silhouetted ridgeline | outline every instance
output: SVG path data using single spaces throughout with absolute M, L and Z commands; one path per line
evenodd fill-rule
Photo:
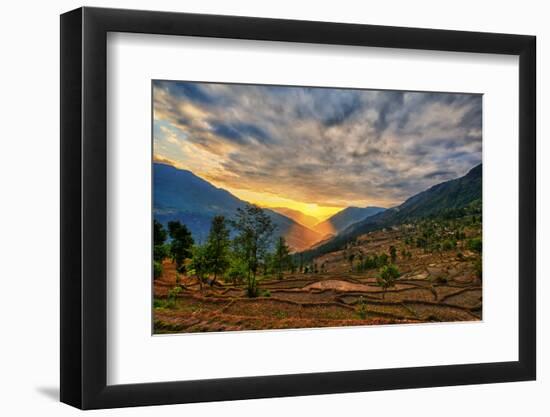
M 461 209 L 477 202 L 481 203 L 482 195 L 482 165 L 479 164 L 468 172 L 465 176 L 438 184 L 422 192 L 411 197 L 400 205 L 386 210 L 349 226 L 339 234 L 329 241 L 311 250 L 303 252 L 304 259 L 310 259 L 340 249 L 348 242 L 368 232 L 399 224 L 416 219 L 433 216 L 444 216 L 454 212 L 460 213 Z

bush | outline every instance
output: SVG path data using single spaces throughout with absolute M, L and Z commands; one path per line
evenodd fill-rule
M 455 246 L 456 248 L 456 242 L 448 240 L 445 240 L 442 245 L 442 249 L 443 251 L 447 251 L 452 250 Z
M 159 278 L 162 274 L 163 270 L 162 263 L 158 261 L 154 261 L 153 265 L 154 267 L 154 279 L 155 279 Z
M 384 253 L 377 257 L 377 264 L 376 266 L 380 268 L 381 267 L 386 266 L 388 263 L 388 258 L 389 258 L 387 254 Z
M 171 308 L 175 307 L 178 294 L 183 290 L 180 286 L 176 286 L 171 289 L 168 292 L 166 307 Z
M 482 242 L 481 238 L 475 238 L 468 240 L 467 245 L 468 249 L 469 249 L 475 252 L 480 253 L 482 252 Z
M 477 259 L 474 264 L 474 268 L 475 272 L 477 278 L 482 279 L 482 263 L 481 259 Z
M 362 295 L 359 299 L 359 306 L 357 312 L 359 316 L 361 319 L 365 319 L 367 316 L 367 309 L 365 300 L 363 296 Z

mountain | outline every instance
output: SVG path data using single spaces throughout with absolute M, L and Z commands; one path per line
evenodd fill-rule
M 482 195 L 482 164 L 473 167 L 465 176 L 435 185 L 430 188 L 411 197 L 400 205 L 386 210 L 360 221 L 352 224 L 326 243 L 317 244 L 314 249 L 305 252 L 307 259 L 340 249 L 346 242 L 371 231 L 425 217 L 449 214 L 451 210 L 459 210 L 472 204 L 481 203 Z
M 324 236 L 329 235 L 336 235 L 352 224 L 384 211 L 384 208 L 376 207 L 368 207 L 364 208 L 356 207 L 348 207 L 343 210 L 335 214 L 328 219 L 318 224 L 313 229 Z
M 307 215 L 299 211 L 288 208 L 282 207 L 271 207 L 270 209 L 291 219 L 315 231 L 314 226 L 319 223 L 319 219 L 312 216 Z
M 237 209 L 245 207 L 247 203 L 222 188 L 218 188 L 189 171 L 178 169 L 169 165 L 154 162 L 153 169 L 154 218 L 164 224 L 171 220 L 178 220 L 188 226 L 196 242 L 204 242 L 208 234 L 213 216 L 222 215 L 229 219 L 233 218 Z M 306 249 L 323 237 L 317 233 L 286 216 L 269 209 L 263 209 L 277 227 L 276 236 L 283 235 L 289 246 L 298 251 Z

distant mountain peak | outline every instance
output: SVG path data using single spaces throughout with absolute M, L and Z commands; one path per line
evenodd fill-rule
M 222 215 L 229 219 L 233 218 L 238 208 L 244 208 L 248 203 L 238 198 L 226 190 L 217 187 L 188 170 L 180 169 L 164 163 L 154 163 L 153 168 L 154 218 L 164 224 L 171 220 L 178 220 L 188 226 L 197 242 L 204 241 L 209 231 L 212 218 L 217 215 Z M 323 236 L 285 215 L 269 209 L 264 209 L 276 226 L 278 233 L 286 238 L 290 247 L 296 250 L 303 250 L 308 248 L 317 241 L 321 240 Z
M 318 244 L 308 255 L 316 255 L 329 252 L 337 249 L 350 240 L 374 230 L 398 224 L 411 219 L 423 218 L 450 210 L 463 208 L 482 199 L 482 164 L 478 164 L 471 169 L 464 176 L 437 184 L 417 194 L 410 197 L 401 204 L 349 225 L 331 240 L 325 243 Z
M 315 226 L 315 230 L 319 233 L 325 236 L 328 235 L 336 235 L 352 224 L 384 211 L 386 209 L 379 207 L 365 207 L 365 208 L 350 206 L 338 212 L 325 221 L 321 222 Z

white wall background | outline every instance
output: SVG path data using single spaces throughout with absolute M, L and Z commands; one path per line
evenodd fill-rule
M 0 231 L 1 258 L 0 313 L 2 341 L 0 345 L 0 409 L 4 415 L 75 415 L 79 411 L 58 403 L 59 277 L 59 14 L 83 4 L 76 1 L 60 0 L 54 4 L 46 2 L 9 2 L 3 5 L 1 23 L 1 65 L 0 116 L 2 124 Z M 530 34 L 537 35 L 538 40 L 539 238 L 538 256 L 541 261 L 550 249 L 550 222 L 540 214 L 550 209 L 550 193 L 542 188 L 550 178 L 550 165 L 541 166 L 550 156 L 550 147 L 541 139 L 549 133 L 548 123 L 542 118 L 550 92 L 544 72 L 549 73 L 550 34 L 544 2 L 529 0 L 519 2 L 462 0 L 457 2 L 395 0 L 391 2 L 312 1 L 281 0 L 266 2 L 250 0 L 204 0 L 193 2 L 159 0 L 89 1 L 86 5 L 286 18 Z M 550 303 L 543 303 L 550 295 L 550 285 L 546 279 L 550 271 L 548 264 L 540 262 L 538 270 L 538 337 L 539 361 L 537 382 L 291 398 L 99 411 L 94 415 L 191 415 L 258 416 L 313 414 L 321 416 L 341 413 L 416 416 L 548 415 L 550 408 L 547 397 L 550 387 L 550 367 L 549 362 L 550 327 L 545 323 L 550 314 Z

